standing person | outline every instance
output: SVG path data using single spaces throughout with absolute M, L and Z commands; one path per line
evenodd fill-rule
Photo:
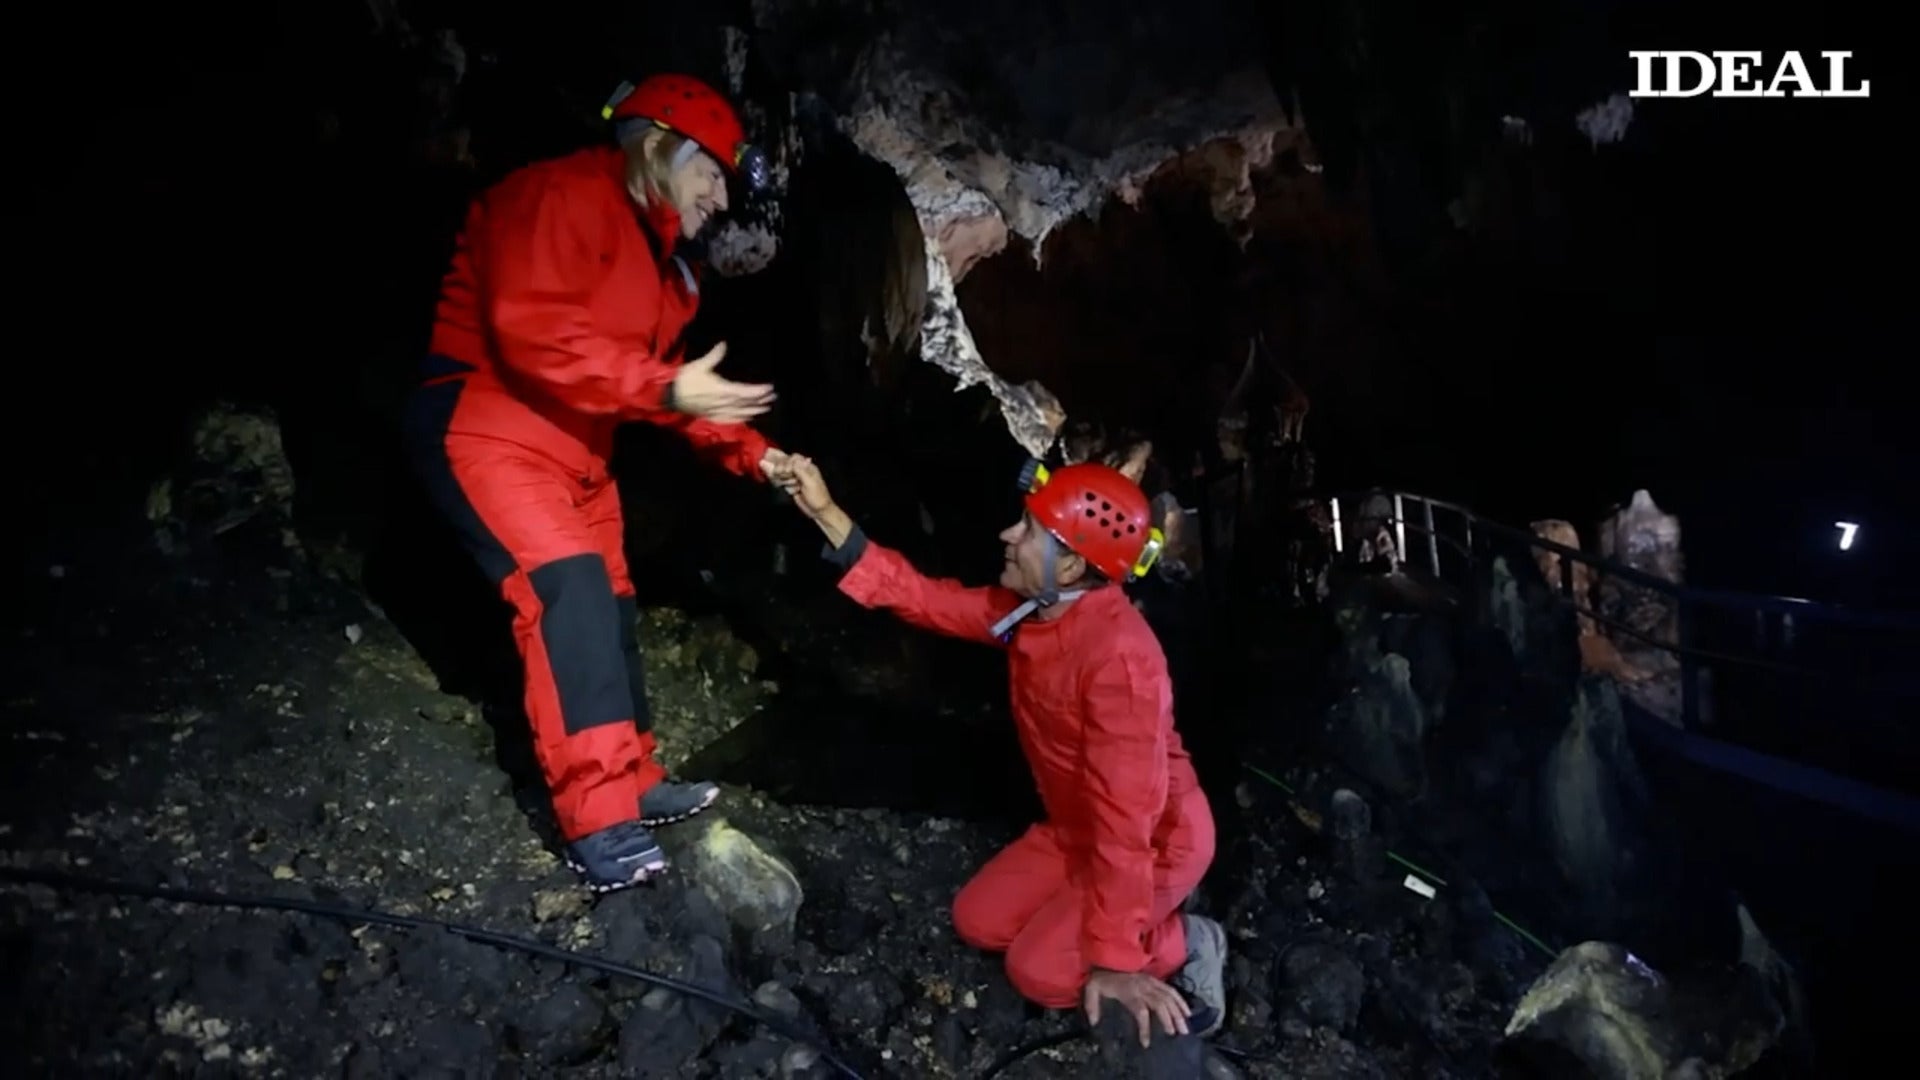
M 773 475 L 827 538 L 826 557 L 843 571 L 839 590 L 864 607 L 884 609 L 923 629 L 1008 649 L 1013 719 L 1045 808 L 1045 818 L 983 866 L 954 899 L 952 918 L 959 938 L 978 948 L 1004 953 L 1008 979 L 1023 996 L 1047 1008 L 1083 1007 L 1097 1025 L 1104 1000 L 1113 1000 L 1133 1016 L 1143 1046 L 1156 1019 L 1168 1033 L 1211 1035 L 1223 1018 L 1225 931 L 1216 921 L 1181 910 L 1211 864 L 1215 849 L 1214 818 L 1174 723 L 1167 663 L 1156 638 L 1120 586 L 1148 572 L 1162 542 L 1143 491 L 1117 468 L 1088 462 L 1048 472 L 1031 464 L 1023 518 L 999 534 L 1005 557 L 998 585 L 972 588 L 917 573 L 902 555 L 869 540 L 835 502 L 811 459 L 794 454 Z
M 422 384 L 409 401 L 406 425 L 411 456 L 437 507 L 452 522 L 465 548 L 514 609 L 513 629 L 525 672 L 525 708 L 569 863 L 594 892 L 638 885 L 668 864 L 649 827 L 685 819 L 714 803 L 717 785 L 672 781 L 656 760 L 618 492 L 608 467 L 616 426 L 639 420 L 679 431 L 707 458 L 739 476 L 760 478 L 786 457 L 747 424 L 775 401 L 772 386 L 733 382 L 717 373 L 725 345 L 687 362 L 680 338 L 699 305 L 699 275 L 676 250 L 729 207 L 728 178 L 764 184 L 764 157 L 747 145 L 735 110 L 715 90 L 685 75 L 658 75 L 619 93 L 603 114 L 614 123 L 616 145 L 594 147 L 518 169 L 474 200 L 443 286 Z

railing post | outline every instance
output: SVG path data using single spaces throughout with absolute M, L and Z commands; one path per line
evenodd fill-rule
M 1393 496 L 1393 515 L 1395 523 L 1395 539 L 1396 543 L 1395 562 L 1400 565 L 1405 565 L 1407 554 L 1405 532 L 1405 520 L 1403 495 L 1396 491 Z
M 1430 560 L 1432 574 L 1436 581 L 1441 580 L 1441 569 L 1440 554 L 1435 525 L 1432 500 L 1422 498 L 1423 520 Z

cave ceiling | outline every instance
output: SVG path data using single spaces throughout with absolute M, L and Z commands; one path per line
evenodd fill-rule
M 750 132 L 771 151 L 782 189 L 830 131 L 897 174 L 921 236 L 893 249 L 924 252 L 926 269 L 888 299 L 923 312 L 911 345 L 964 388 L 984 385 L 998 402 L 1014 440 L 1036 454 L 1046 449 L 1058 420 L 1027 387 L 1003 380 L 982 356 L 954 290 L 980 262 L 1014 246 L 1038 263 L 1063 225 L 1095 217 L 1111 201 L 1138 204 L 1151 179 L 1173 170 L 1207 190 L 1213 218 L 1245 247 L 1257 208 L 1255 174 L 1287 152 L 1330 181 L 1366 172 L 1377 199 L 1394 199 L 1374 230 L 1389 244 L 1428 228 L 1470 229 L 1487 209 L 1467 173 L 1479 142 L 1532 146 L 1542 126 L 1592 145 L 1624 137 L 1632 109 L 1598 80 L 1515 72 L 1479 62 L 1507 50 L 1543 47 L 1510 14 L 1443 16 L 1380 0 L 1274 7 L 1219 0 L 1121 6 L 1081 0 L 756 0 L 681 8 L 599 4 L 567 5 L 577 22 L 603 30 L 583 60 L 577 33 L 418 0 L 366 0 L 376 36 L 401 42 L 427 73 L 417 80 L 428 127 L 463 140 L 462 87 L 479 68 L 514 65 L 548 102 L 547 116 L 572 116 L 585 134 L 615 76 L 675 66 L 723 83 L 743 103 Z M 778 257 L 786 229 L 777 198 L 737 215 L 709 245 L 712 266 L 729 277 L 759 272 Z M 878 323 L 899 324 L 902 314 L 881 312 Z

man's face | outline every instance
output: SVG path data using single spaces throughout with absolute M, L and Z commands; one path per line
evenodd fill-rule
M 1049 584 L 1045 567 L 1046 531 L 1029 516 L 1024 513 L 1020 520 L 1002 532 L 999 537 L 1005 546 L 1001 585 L 1023 597 L 1030 599 L 1040 595 Z M 1051 585 L 1064 588 L 1080 577 L 1084 569 L 1083 560 L 1062 545 L 1056 544 L 1056 575 Z
M 669 177 L 669 191 L 674 207 L 681 217 L 683 238 L 691 240 L 715 217 L 729 208 L 726 178 L 721 166 L 711 155 L 702 151 L 695 153 Z

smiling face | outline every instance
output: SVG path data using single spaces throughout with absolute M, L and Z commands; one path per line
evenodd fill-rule
M 1023 515 L 1021 519 L 998 535 L 1004 545 L 1001 586 L 1029 599 L 1039 596 L 1048 585 L 1045 564 L 1047 533 L 1030 515 Z M 1052 584 L 1059 588 L 1067 588 L 1079 581 L 1085 574 L 1086 566 L 1082 558 L 1056 542 L 1056 572 Z
M 692 239 L 711 220 L 728 209 L 728 194 L 726 178 L 721 166 L 712 156 L 703 151 L 695 151 L 679 168 L 672 171 L 667 178 L 666 191 L 681 219 L 683 238 Z
M 622 139 L 627 155 L 627 188 L 634 199 L 643 205 L 663 203 L 669 204 L 679 217 L 682 238 L 691 240 L 730 206 L 726 172 L 715 158 L 676 133 L 653 126 Z

